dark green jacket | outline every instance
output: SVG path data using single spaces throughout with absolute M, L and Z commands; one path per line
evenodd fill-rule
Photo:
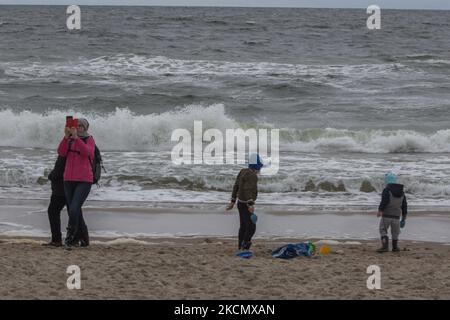
M 257 187 L 258 178 L 256 173 L 252 170 L 248 168 L 241 170 L 238 175 L 235 182 L 233 189 L 232 196 L 233 203 L 238 198 L 239 200 L 246 201 L 251 200 L 255 201 L 257 197 L 258 192 Z

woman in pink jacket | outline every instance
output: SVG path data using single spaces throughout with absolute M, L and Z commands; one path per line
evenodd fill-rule
M 69 215 L 69 219 L 65 244 L 67 248 L 75 245 L 80 241 L 82 246 L 86 246 L 90 243 L 87 233 L 87 228 L 84 222 L 81 209 L 90 192 L 93 181 L 93 174 L 92 165 L 94 158 L 95 142 L 93 138 L 88 132 L 89 124 L 86 119 L 78 119 L 78 128 L 65 128 L 65 135 L 58 148 L 58 154 L 63 157 L 66 157 L 66 161 L 64 175 L 64 187 Z

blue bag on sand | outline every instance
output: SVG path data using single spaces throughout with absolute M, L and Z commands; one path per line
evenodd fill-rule
M 251 251 L 245 251 L 241 252 L 235 253 L 237 254 L 235 255 L 241 258 L 247 259 L 251 258 L 253 254 L 252 253 Z
M 250 217 L 252 222 L 253 222 L 255 225 L 258 219 L 257 215 L 253 213 Z
M 310 242 L 306 243 L 288 244 L 277 249 L 272 252 L 272 256 L 275 258 L 285 259 L 289 259 L 294 258 L 300 256 L 311 257 L 314 253 L 315 249 L 314 245 Z

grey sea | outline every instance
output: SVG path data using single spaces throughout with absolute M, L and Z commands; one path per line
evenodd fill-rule
M 377 209 L 385 172 L 394 170 L 405 187 L 411 208 L 416 210 L 447 211 L 450 203 L 450 11 L 382 10 L 382 30 L 367 30 L 365 10 L 324 9 L 137 7 L 81 7 L 81 31 L 68 31 L 66 25 L 66 6 L 0 6 L 0 196 L 3 202 L 49 198 L 50 186 L 46 177 L 56 158 L 56 150 L 67 114 L 88 118 L 97 144 L 102 151 L 107 172 L 103 174 L 100 188 L 94 187 L 89 200 L 116 201 L 134 203 L 178 203 L 180 207 L 196 204 L 208 205 L 227 203 L 239 165 L 176 165 L 171 162 L 172 131 L 181 127 L 193 131 L 194 120 L 202 120 L 204 129 L 266 128 L 280 130 L 280 169 L 277 175 L 261 177 L 258 203 L 301 211 L 369 212 Z M 18 227 L 11 224 L 4 224 L 0 231 Z

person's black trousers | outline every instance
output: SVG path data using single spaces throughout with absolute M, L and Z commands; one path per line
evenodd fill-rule
M 247 250 L 250 249 L 251 244 L 251 240 L 256 230 L 256 224 L 252 223 L 251 217 L 252 213 L 250 213 L 249 209 L 247 204 L 242 202 L 238 202 L 237 207 L 239 212 L 240 220 L 240 225 L 238 239 L 239 243 L 238 244 L 239 249 L 243 249 Z
M 51 232 L 52 236 L 52 242 L 62 242 L 61 225 L 61 212 L 66 205 L 66 201 L 65 196 L 52 195 L 48 209 L 48 214 L 50 225 Z
M 51 238 L 51 242 L 62 242 L 61 221 L 61 212 L 66 205 L 66 200 L 65 196 L 61 196 L 52 194 L 51 196 L 50 203 L 48 209 L 48 214 L 50 225 L 51 232 L 52 236 Z M 86 224 L 82 215 L 82 209 L 80 218 L 78 222 L 79 224 L 77 229 L 79 230 L 76 236 L 77 239 L 82 239 L 83 237 L 88 238 L 87 232 L 88 233 Z

